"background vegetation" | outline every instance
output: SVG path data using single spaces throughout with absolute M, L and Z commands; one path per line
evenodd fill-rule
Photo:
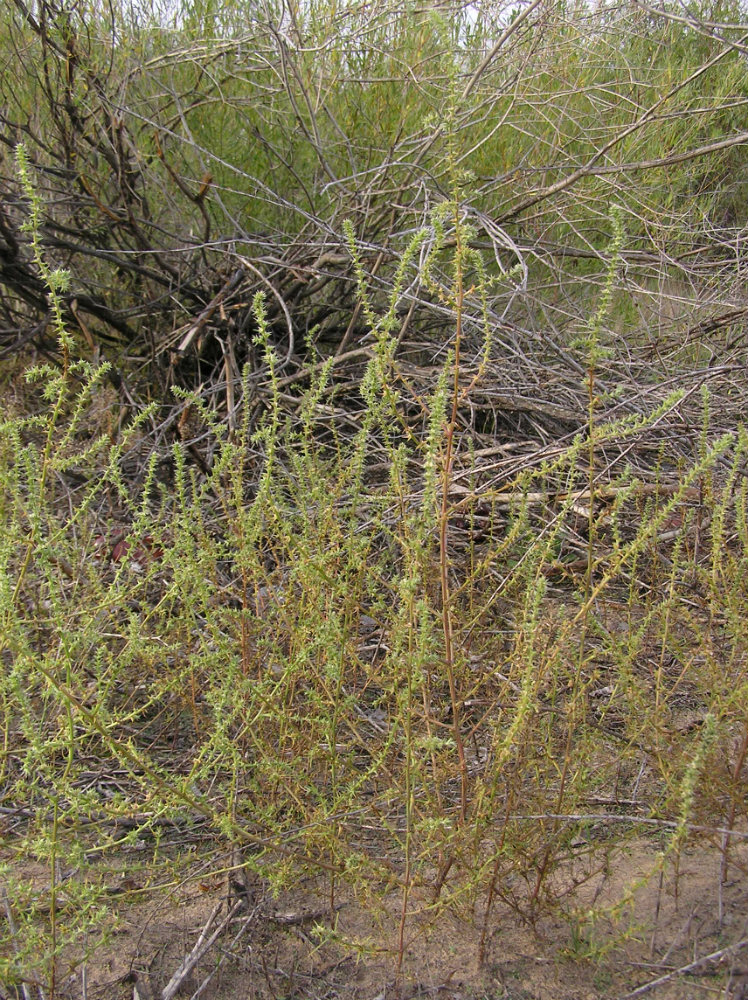
M 283 890 L 314 873 L 334 937 L 338 900 L 355 897 L 383 913 L 398 898 L 392 975 L 400 974 L 409 935 L 451 911 L 479 926 L 482 960 L 503 914 L 535 926 L 550 913 L 565 915 L 578 956 L 602 957 L 639 883 L 628 886 L 610 907 L 580 908 L 575 889 L 604 881 L 624 845 L 646 833 L 656 847 L 641 881 L 678 870 L 683 850 L 700 842 L 720 851 L 719 919 L 728 978 L 747 939 L 727 918 L 722 887 L 745 873 L 748 523 L 744 240 L 748 223 L 748 24 L 739 5 L 395 4 L 115 6 L 11 2 L 0 14 L 0 348 L 6 369 L 0 443 L 0 688 L 2 815 L 7 820 L 0 981 L 50 997 L 64 995 L 110 928 L 111 871 L 142 865 L 148 881 L 207 868 Z M 48 887 L 39 893 L 17 867 L 27 858 L 48 866 Z

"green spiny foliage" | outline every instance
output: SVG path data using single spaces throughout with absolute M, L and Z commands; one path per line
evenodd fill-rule
M 576 835 L 588 837 L 590 872 L 639 827 L 634 816 L 610 839 L 605 815 L 591 819 L 589 803 L 623 787 L 666 832 L 661 867 L 675 859 L 696 826 L 732 826 L 741 800 L 742 774 L 730 767 L 730 748 L 745 725 L 746 432 L 715 433 L 706 396 L 700 447 L 670 490 L 640 481 L 631 469 L 600 479 L 600 456 L 654 428 L 679 401 L 672 395 L 645 413 L 602 417 L 596 385 L 606 358 L 603 328 L 615 297 L 625 226 L 614 213 L 613 236 L 595 236 L 608 258 L 582 343 L 589 400 L 586 426 L 546 461 L 493 488 L 459 494 L 449 452 L 462 405 L 481 383 L 493 335 L 485 303 L 494 275 L 461 202 L 466 190 L 454 61 L 426 19 L 416 37 L 423 58 L 443 71 L 426 98 L 447 94 L 451 104 L 449 161 L 430 164 L 451 193 L 403 242 L 389 295 L 373 291 L 356 225 L 344 227 L 371 351 L 355 390 L 363 412 L 351 436 L 329 421 L 333 362 L 313 366 L 290 411 L 264 297 L 253 298 L 254 345 L 265 373 L 262 420 L 252 421 L 256 375 L 247 364 L 231 429 L 197 393 L 177 393 L 179 405 L 191 407 L 214 451 L 210 470 L 199 470 L 181 443 L 173 445 L 166 473 L 154 454 L 136 488 L 125 473 L 127 445 L 147 436 L 154 407 L 135 416 L 117 438 L 85 428 L 108 369 L 79 359 L 62 310 L 69 277 L 47 264 L 39 234 L 43 212 L 36 174 L 21 151 L 17 170 L 30 209 L 28 235 L 59 343 L 62 365 L 36 366 L 28 375 L 42 395 L 33 417 L 9 416 L 0 425 L 0 641 L 4 795 L 28 810 L 28 824 L 11 850 L 48 868 L 48 896 L 31 900 L 20 879 L 7 878 L 7 907 L 18 919 L 3 925 L 4 979 L 54 985 L 101 929 L 105 892 L 99 863 L 150 838 L 152 873 L 177 862 L 160 840 L 168 823 L 190 831 L 205 827 L 229 850 L 255 849 L 242 859 L 280 890 L 304 875 L 323 872 L 332 886 L 381 903 L 396 884 L 403 899 L 399 961 L 414 894 L 430 895 L 433 914 L 483 900 L 486 925 L 498 899 L 528 920 L 567 905 L 552 877 L 574 861 Z M 452 344 L 430 393 L 415 397 L 397 353 L 398 307 L 416 276 L 450 316 Z M 478 303 L 485 362 L 464 372 L 457 337 L 466 299 Z M 364 154 L 322 137 L 291 161 L 299 171 L 338 170 L 344 157 Z M 489 515 L 488 539 L 465 554 L 455 540 L 458 519 L 472 523 Z M 375 25 L 393 45 L 376 50 L 382 61 L 406 43 L 403 23 Z M 290 120 L 296 76 L 276 98 L 287 116 L 271 119 L 280 134 Z M 603 71 L 583 94 L 562 93 L 571 109 L 607 88 Z M 196 8 L 193 31 L 220 30 L 217 13 Z M 298 113 L 302 130 L 334 126 L 307 106 Z M 301 50 L 288 56 L 308 75 L 328 70 Z M 263 201 L 264 223 L 280 226 L 287 206 Z M 330 26 L 321 7 L 310 14 L 309 31 L 324 33 Z M 581 199 L 574 227 L 601 214 Z M 116 785 L 90 781 L 91 760 L 102 774 L 118 773 Z M 389 121 L 359 108 L 363 123 L 386 131 Z M 590 156 L 590 138 L 580 135 L 574 156 Z M 469 156 L 474 175 L 489 141 Z M 684 699 L 697 707 L 695 726 L 685 718 Z M 559 113 L 546 127 L 554 134 L 568 118 Z

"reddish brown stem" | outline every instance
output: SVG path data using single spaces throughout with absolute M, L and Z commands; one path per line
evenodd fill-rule
M 440 553 L 440 568 L 445 667 L 449 685 L 453 730 L 459 761 L 461 787 L 460 800 L 460 824 L 466 822 L 468 779 L 464 747 L 461 731 L 461 712 L 457 694 L 449 576 L 448 544 L 447 535 L 449 519 L 449 492 L 454 452 L 454 433 L 457 421 L 459 396 L 460 354 L 462 334 L 462 319 L 464 300 L 459 219 L 457 219 L 456 278 L 456 294 L 455 298 L 456 328 L 453 368 L 453 381 L 451 410 L 446 431 L 446 444 L 443 477 L 439 531 Z

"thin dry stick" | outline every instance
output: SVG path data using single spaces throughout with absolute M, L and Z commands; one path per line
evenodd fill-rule
M 495 44 L 479 65 L 465 86 L 461 96 L 463 101 L 468 97 L 487 68 L 497 55 L 505 43 L 509 39 L 540 4 L 543 0 L 535 0 L 531 5 L 512 18 L 511 22 Z
M 244 900 L 239 900 L 233 905 L 224 919 L 207 939 L 207 935 L 223 905 L 223 901 L 216 904 L 200 934 L 191 952 L 185 958 L 162 991 L 160 1000 L 173 1000 L 179 990 L 181 985 L 196 965 L 237 913 L 244 905 Z
M 227 948 L 222 948 L 221 953 L 215 966 L 207 976 L 203 979 L 198 988 L 191 996 L 189 1000 L 196 1000 L 200 997 L 212 980 L 220 968 L 226 957 L 236 945 L 241 938 L 255 921 L 259 908 L 255 908 L 247 917 L 243 919 L 241 927 L 234 937 L 229 943 Z
M 654 980 L 622 996 L 618 1000 L 628 1000 L 645 994 L 676 977 L 695 971 L 700 967 L 707 964 L 735 954 L 742 948 L 748 945 L 748 938 L 744 938 L 734 945 L 715 951 Z

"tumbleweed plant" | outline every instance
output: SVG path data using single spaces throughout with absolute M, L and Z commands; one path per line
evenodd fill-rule
M 356 898 L 395 929 L 388 944 L 396 971 L 404 975 L 408 943 L 450 911 L 480 926 L 484 956 L 507 913 L 531 925 L 560 911 L 578 931 L 613 916 L 593 901 L 580 916 L 574 891 L 606 880 L 617 853 L 635 836 L 660 836 L 652 877 L 672 866 L 696 834 L 718 838 L 725 880 L 736 861 L 746 746 L 746 433 L 712 433 L 706 398 L 699 449 L 676 467 L 662 448 L 647 482 L 627 459 L 635 443 L 664 427 L 683 397 L 665 393 L 647 411 L 603 411 L 604 334 L 626 239 L 623 209 L 613 211 L 599 303 L 578 343 L 587 409 L 584 426 L 537 462 L 522 462 L 497 481 L 475 478 L 471 412 L 489 377 L 493 330 L 485 303 L 489 284 L 514 295 L 526 273 L 508 238 L 491 229 L 496 265 L 479 245 L 484 222 L 469 213 L 455 146 L 450 196 L 401 241 L 391 289 L 373 287 L 353 222 L 345 230 L 365 333 L 356 380 L 336 380 L 333 359 L 310 362 L 302 377 L 287 381 L 263 294 L 252 300 L 252 357 L 236 380 L 230 421 L 201 390 L 174 392 L 175 425 L 209 441 L 210 463 L 198 464 L 178 432 L 164 448 L 165 424 L 155 404 L 101 429 L 94 408 L 114 372 L 86 355 L 65 324 L 66 276 L 47 262 L 39 234 L 36 176 L 21 148 L 17 168 L 29 207 L 29 245 L 46 290 L 58 354 L 27 372 L 25 387 L 37 390 L 30 413 L 7 413 L 0 424 L 0 615 L 2 778 L 7 799 L 18 804 L 3 873 L 0 976 L 60 997 L 112 926 L 111 905 L 198 871 L 250 876 L 277 894 L 305 880 L 323 899 L 331 940 L 347 941 L 337 919 L 342 904 Z M 398 353 L 409 296 L 418 286 L 451 318 L 451 343 L 424 343 L 441 361 L 425 387 Z M 634 885 L 621 893 L 619 917 Z M 120 871 L 138 872 L 134 887 Z M 135 454 L 140 475 L 127 474 Z

